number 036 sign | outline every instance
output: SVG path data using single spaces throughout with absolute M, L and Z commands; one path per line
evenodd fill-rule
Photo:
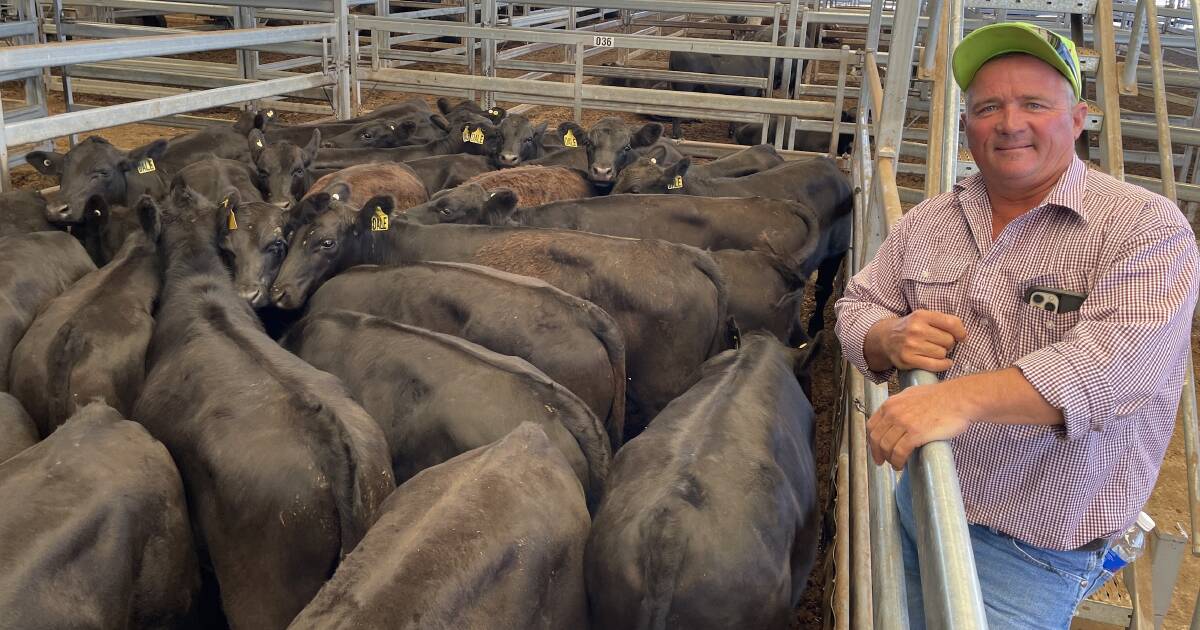
M 593 46 L 598 47 L 609 48 L 614 46 L 614 39 L 612 36 L 596 35 L 593 38 Z

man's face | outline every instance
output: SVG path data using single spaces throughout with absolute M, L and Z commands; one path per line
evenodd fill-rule
M 1019 54 L 992 59 L 978 71 L 968 89 L 966 111 L 963 117 L 970 151 L 986 180 L 1003 184 L 1018 191 L 1023 188 L 1035 188 L 1050 178 L 1057 180 L 1069 165 L 1074 151 L 1073 143 L 1082 131 L 1087 111 L 1086 104 L 1075 100 L 1068 81 L 1050 65 L 1030 55 Z

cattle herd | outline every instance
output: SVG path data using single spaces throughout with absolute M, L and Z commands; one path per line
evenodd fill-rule
M 124 151 L 93 136 L 64 154 L 34 151 L 27 161 L 61 183 L 56 195 L 19 191 L 0 196 L 0 421 L 0 628 L 238 628 L 752 629 L 788 627 L 817 553 L 818 521 L 808 368 L 823 337 L 821 316 L 849 242 L 851 190 L 847 177 L 827 157 L 786 162 L 767 144 L 700 165 L 683 156 L 658 123 L 537 124 L 501 109 L 416 99 L 395 102 L 350 121 L 282 126 L 270 110 L 245 111 L 236 122 Z M 815 272 L 815 310 L 806 322 L 800 318 L 806 283 Z

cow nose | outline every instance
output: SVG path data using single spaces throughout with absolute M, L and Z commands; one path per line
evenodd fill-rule
M 499 157 L 500 163 L 507 165 L 514 165 L 518 163 L 518 158 L 516 154 L 508 153 L 502 153 Z
M 54 218 L 60 221 L 64 221 L 70 218 L 70 210 L 69 205 L 65 204 L 54 207 L 51 211 L 53 218 Z
M 592 171 L 595 177 L 603 181 L 607 181 L 611 179 L 613 169 L 610 167 L 605 167 L 593 166 Z
M 291 199 L 286 200 L 276 201 L 272 204 L 284 210 L 290 210 L 292 205 Z

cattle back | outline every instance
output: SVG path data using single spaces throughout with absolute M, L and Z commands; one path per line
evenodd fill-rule
M 17 454 L 38 441 L 38 434 L 36 426 L 17 399 L 11 394 L 0 392 L 0 463 Z
M 586 601 L 581 567 L 583 544 L 589 524 L 580 488 L 567 463 L 537 425 L 527 422 L 496 443 L 473 450 L 426 470 L 396 490 L 383 505 L 381 517 L 332 578 L 289 628 L 452 628 L 470 630 L 501 628 L 548 630 L 586 627 Z

